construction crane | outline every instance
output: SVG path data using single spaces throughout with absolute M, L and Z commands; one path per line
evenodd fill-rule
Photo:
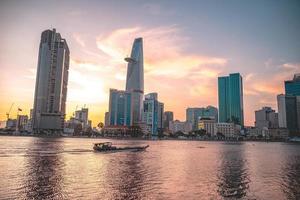
M 7 120 L 9 120 L 9 115 L 11 111 L 14 104 L 15 103 L 12 103 L 8 112 L 6 112 Z

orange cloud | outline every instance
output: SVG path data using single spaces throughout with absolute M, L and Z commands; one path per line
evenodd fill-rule
M 173 110 L 176 114 L 177 118 L 185 120 L 185 109 L 190 106 L 206 106 L 210 104 L 217 106 L 217 94 L 216 81 L 219 74 L 223 71 L 223 66 L 227 65 L 227 59 L 213 56 L 206 56 L 201 54 L 189 53 L 185 48 L 185 44 L 189 42 L 189 39 L 181 35 L 180 29 L 176 26 L 169 26 L 149 29 L 138 27 L 119 29 L 105 35 L 99 35 L 96 41 L 98 49 L 108 56 L 115 62 L 110 63 L 115 66 L 113 72 L 116 78 L 123 80 L 126 75 L 126 69 L 121 74 L 118 70 L 127 65 L 124 61 L 124 57 L 130 54 L 133 40 L 137 37 L 143 37 L 144 41 L 144 57 L 145 79 L 145 92 L 158 92 L 160 100 L 164 102 L 166 110 Z M 122 89 L 125 85 L 120 85 L 116 87 Z M 213 93 L 210 91 L 216 91 Z

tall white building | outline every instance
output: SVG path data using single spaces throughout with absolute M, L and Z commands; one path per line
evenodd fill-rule
M 60 34 L 54 29 L 52 30 L 46 30 L 42 32 L 39 50 L 37 73 L 36 78 L 34 102 L 33 115 L 33 129 L 35 133 L 48 132 L 62 132 L 64 125 L 66 107 L 67 89 L 68 82 L 69 60 L 69 49 L 65 39 L 62 38 Z

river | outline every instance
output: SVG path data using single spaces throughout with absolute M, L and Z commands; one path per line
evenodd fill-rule
M 28 137 L 0 136 L 0 199 L 7 199 L 300 199 L 300 144 L 272 142 L 268 143 L 260 142 L 249 142 L 231 143 L 219 142 L 166 140 L 160 141 L 130 140 L 110 140 L 116 145 L 122 146 L 127 145 L 151 145 L 146 151 L 140 152 L 99 153 L 92 150 L 93 143 L 107 141 L 107 139 L 69 138 L 50 138 Z

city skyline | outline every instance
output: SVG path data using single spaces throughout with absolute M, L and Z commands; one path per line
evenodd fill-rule
M 101 23 L 101 19 L 109 19 L 109 10 L 115 9 L 114 4 L 118 3 L 123 8 L 122 13 L 130 13 L 130 6 L 120 2 L 107 3 L 101 7 L 98 2 L 93 2 L 87 7 L 76 1 L 74 8 L 63 11 L 67 6 L 67 2 L 62 3 L 60 9 L 54 4 L 48 2 L 50 8 L 46 13 L 44 9 L 36 9 L 42 6 L 37 1 L 34 11 L 22 2 L 17 3 L 13 1 L 1 4 L 1 23 L 6 31 L 1 33 L 2 44 L 0 57 L 1 73 L 1 89 L 0 120 L 6 120 L 5 114 L 13 102 L 22 109 L 24 114 L 29 114 L 29 109 L 33 108 L 34 87 L 37 65 L 38 44 L 41 32 L 54 26 L 66 38 L 71 52 L 70 57 L 70 78 L 67 102 L 67 119 L 71 116 L 77 106 L 87 105 L 94 125 L 100 121 L 104 122 L 104 113 L 108 110 L 109 88 L 121 88 L 125 85 L 126 65 L 124 58 L 129 55 L 132 41 L 137 37 L 144 37 L 145 81 L 145 93 L 158 92 L 166 110 L 174 111 L 175 119 L 184 120 L 186 107 L 204 107 L 211 105 L 218 107 L 217 94 L 217 77 L 236 72 L 240 72 L 244 81 L 244 95 L 245 125 L 254 125 L 254 111 L 264 106 L 269 106 L 277 110 L 276 101 L 277 94 L 284 93 L 284 80 L 291 80 L 294 74 L 300 70 L 298 53 L 300 49 L 298 40 L 293 41 L 299 33 L 299 22 L 293 21 L 300 15 L 295 13 L 298 3 L 293 9 L 293 3 L 283 6 L 279 3 L 264 2 L 268 12 L 264 13 L 252 5 L 248 11 L 255 11 L 263 19 L 259 22 L 252 21 L 250 16 L 241 12 L 248 10 L 239 4 L 232 7 L 224 5 L 225 10 L 218 15 L 205 12 L 210 18 L 200 15 L 186 13 L 188 9 L 184 7 L 180 10 L 180 2 L 175 2 L 173 6 L 166 2 L 141 3 L 146 16 L 138 20 L 133 20 L 140 12 L 130 15 L 130 19 L 126 20 L 121 16 L 114 16 L 111 21 L 116 22 L 114 26 L 110 26 L 105 20 Z M 261 34 L 257 41 L 252 39 L 258 36 L 252 36 L 239 28 L 244 22 L 248 22 L 249 28 L 261 27 L 255 30 Z M 234 19 L 231 26 L 229 22 L 232 17 L 228 12 L 235 8 L 240 9 L 241 22 Z M 212 10 L 214 3 L 193 4 L 195 8 Z M 106 15 L 100 16 L 95 12 L 86 13 L 94 6 L 101 10 L 107 9 Z M 199 24 L 178 19 L 183 15 L 188 19 L 199 16 Z M 275 11 L 277 19 L 285 19 L 272 23 Z M 145 17 L 150 17 L 155 22 L 151 23 Z M 124 24 L 116 23 L 120 19 L 124 20 Z M 225 20 L 217 20 L 221 14 Z M 218 29 L 223 32 L 223 36 L 218 34 Z M 13 20 L 15 24 L 8 24 L 9 20 Z M 289 18 L 289 25 L 283 23 Z M 68 16 L 63 20 L 59 21 L 64 15 Z M 263 25 L 268 25 L 268 30 L 264 29 Z M 56 14 L 54 18 L 49 17 L 54 13 Z M 34 15 L 41 15 L 38 20 Z M 27 24 L 34 24 L 29 29 Z M 230 32 L 223 26 L 228 26 Z M 280 15 L 277 10 L 285 14 Z M 25 20 L 27 25 L 21 24 Z M 16 112 L 11 114 L 15 118 Z M 28 5 L 34 3 L 29 1 Z

